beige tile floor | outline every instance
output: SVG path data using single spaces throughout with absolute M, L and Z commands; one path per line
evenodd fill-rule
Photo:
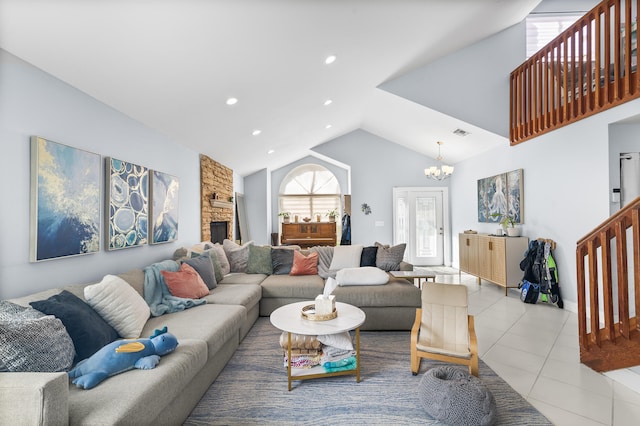
M 546 304 L 525 304 L 519 300 L 519 291 L 512 289 L 506 297 L 503 288 L 484 281 L 479 286 L 475 277 L 464 274 L 436 275 L 437 282 L 463 284 L 469 288 L 469 311 L 474 315 L 480 358 L 552 422 L 556 425 L 609 425 L 613 426 L 640 425 L 640 395 L 627 387 L 579 363 L 579 347 L 577 337 L 577 314 Z

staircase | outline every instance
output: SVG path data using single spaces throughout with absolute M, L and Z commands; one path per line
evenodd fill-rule
M 640 324 L 637 316 L 640 312 L 640 196 L 597 227 L 577 243 L 576 255 L 578 295 L 578 326 L 581 362 L 598 372 L 604 372 L 640 365 Z

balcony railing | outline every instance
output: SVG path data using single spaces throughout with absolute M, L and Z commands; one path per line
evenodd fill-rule
M 634 99 L 640 97 L 639 83 L 640 76 L 637 72 L 637 31 L 640 0 L 604 0 L 570 27 L 512 72 L 510 78 L 510 134 L 511 146 Z

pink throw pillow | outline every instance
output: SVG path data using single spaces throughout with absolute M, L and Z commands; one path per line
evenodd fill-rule
M 170 292 L 173 296 L 184 298 L 190 298 L 197 299 L 209 295 L 210 291 L 196 270 L 187 263 L 182 263 L 178 271 L 177 272 L 161 271 Z
M 290 275 L 318 275 L 318 253 L 316 252 L 311 253 L 307 256 L 296 250 L 294 251 L 292 268 L 291 267 Z

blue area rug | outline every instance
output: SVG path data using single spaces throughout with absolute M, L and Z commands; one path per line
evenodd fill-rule
M 361 382 L 357 384 L 355 376 L 344 376 L 293 382 L 293 391 L 287 391 L 286 370 L 283 366 L 283 353 L 278 344 L 280 331 L 271 325 L 268 318 L 261 317 L 257 321 L 230 361 L 190 415 L 184 425 L 339 425 L 343 424 L 396 425 L 441 424 L 430 419 L 419 402 L 417 388 L 426 369 L 443 364 L 422 360 L 420 374 L 413 376 L 410 371 L 409 331 L 361 332 Z M 551 423 L 485 364 L 480 360 L 479 377 L 492 393 L 497 403 L 498 425 L 550 425 Z

